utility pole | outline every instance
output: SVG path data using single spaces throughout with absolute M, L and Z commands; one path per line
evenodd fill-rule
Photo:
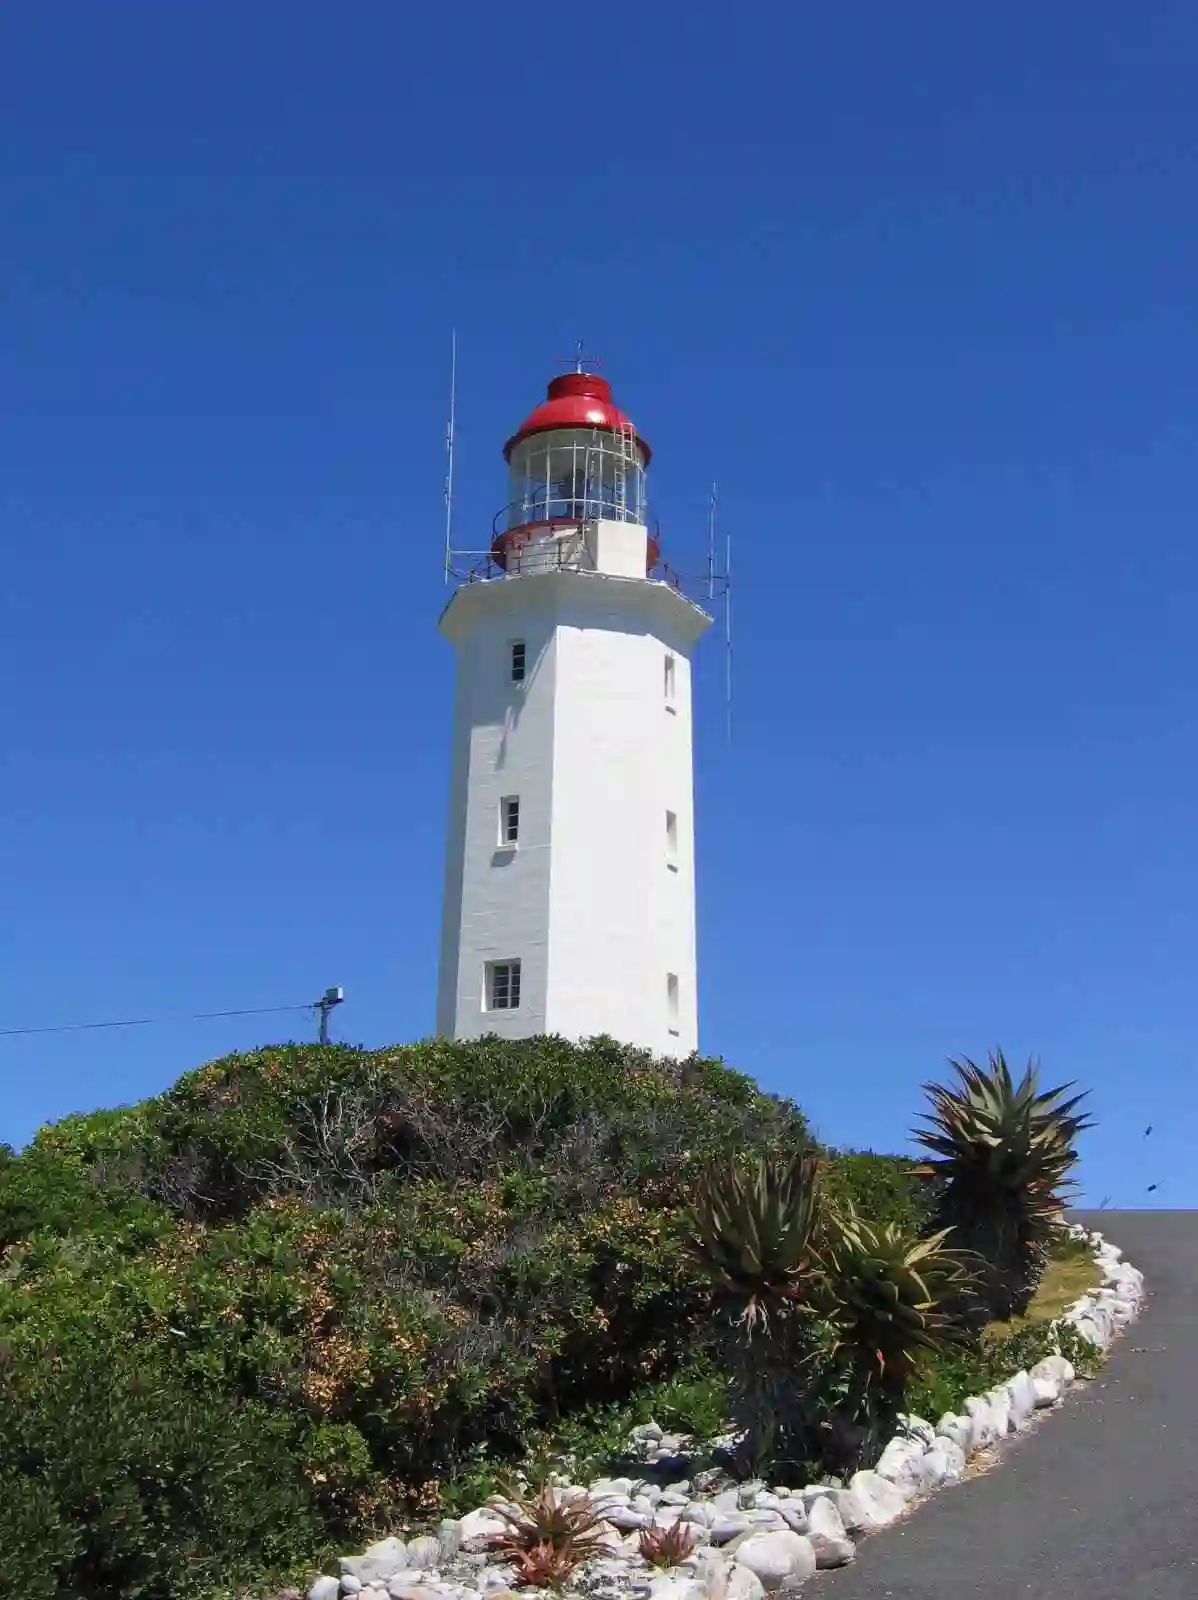
M 332 1009 L 344 1002 L 344 989 L 340 986 L 332 986 L 327 989 L 322 997 L 314 1004 L 313 1009 L 319 1013 L 319 1044 L 329 1044 L 329 1015 Z

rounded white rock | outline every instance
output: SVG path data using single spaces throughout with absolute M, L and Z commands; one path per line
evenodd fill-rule
M 735 1552 L 736 1563 L 755 1573 L 767 1591 L 777 1590 L 786 1579 L 810 1577 L 816 1571 L 816 1556 L 810 1540 L 787 1529 L 774 1531 L 754 1532 L 738 1542 Z
M 463 1546 L 480 1545 L 491 1538 L 507 1531 L 507 1524 L 494 1512 L 488 1509 L 479 1509 L 466 1514 L 458 1522 L 458 1529 Z
M 1005 1385 L 1012 1416 L 1018 1426 L 1024 1424 L 1033 1412 L 1036 1402 L 1032 1380 L 1028 1371 L 1022 1370 Z
M 735 1562 L 728 1571 L 724 1593 L 724 1600 L 764 1600 L 765 1589 L 758 1575 L 749 1568 Z
M 923 1443 L 918 1439 L 895 1436 L 885 1446 L 875 1468 L 876 1474 L 888 1480 L 908 1499 L 919 1493 L 923 1486 L 922 1460 L 925 1450 Z
M 948 1439 L 959 1447 L 966 1455 L 972 1447 L 973 1428 L 971 1419 L 946 1412 L 937 1425 L 937 1439 Z
M 874 1471 L 865 1468 L 853 1475 L 847 1491 L 840 1491 L 835 1502 L 849 1531 L 868 1531 L 887 1526 L 901 1515 L 906 1505 L 906 1498 L 894 1484 Z
M 1062 1390 L 1075 1381 L 1075 1371 L 1068 1359 L 1059 1354 L 1050 1354 L 1034 1365 L 1030 1372 L 1033 1381 L 1055 1379 Z
M 710 1526 L 711 1540 L 717 1544 L 723 1544 L 750 1530 L 752 1525 L 744 1513 L 720 1513 Z
M 849 1537 L 838 1509 L 832 1500 L 823 1498 L 812 1504 L 808 1536 L 815 1554 L 817 1567 L 822 1570 L 842 1566 L 854 1559 L 855 1549 L 853 1540 Z
M 914 1415 L 900 1414 L 897 1419 L 899 1426 L 899 1437 L 905 1435 L 912 1438 L 917 1439 L 928 1448 L 934 1443 L 936 1431 L 929 1422 Z
M 994 1408 L 988 1398 L 974 1396 L 966 1399 L 965 1406 L 971 1425 L 971 1439 L 970 1452 L 993 1446 L 1000 1437 L 998 1423 Z

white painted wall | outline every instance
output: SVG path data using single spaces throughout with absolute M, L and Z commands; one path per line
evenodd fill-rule
M 554 632 L 551 619 L 528 607 L 503 605 L 501 590 L 516 585 L 485 585 L 497 602 L 474 607 L 456 643 L 457 657 L 450 805 L 436 1030 L 443 1035 L 472 1038 L 489 1031 L 516 1038 L 546 1030 L 552 757 L 554 720 Z M 482 980 L 486 961 L 521 959 L 521 1005 L 516 1011 L 485 1011 Z M 499 803 L 507 794 L 521 797 L 521 837 L 514 851 L 499 848 Z M 510 642 L 518 637 L 526 641 L 526 676 L 522 685 L 510 680 Z
M 645 525 L 614 520 L 599 519 L 587 526 L 585 540 L 590 556 L 590 564 L 595 570 L 615 576 L 642 578 L 646 576 L 647 554 L 647 530 Z
M 441 622 L 459 655 L 437 1031 L 465 1038 L 492 1031 L 514 1038 L 546 1031 L 577 1039 L 603 1032 L 664 1054 L 686 1054 L 697 1046 L 690 652 L 711 619 L 667 586 L 650 580 L 567 570 L 469 585 L 457 591 Z M 522 962 L 522 998 L 518 1010 L 487 1012 L 482 1001 L 485 962 L 515 957 Z M 497 851 L 499 800 L 510 793 L 521 796 L 521 839 L 514 854 Z M 528 641 L 528 675 L 523 687 L 509 683 L 509 640 Z M 667 862 L 666 810 L 678 816 L 677 871 Z M 666 704 L 664 660 L 668 649 L 676 658 L 673 708 Z M 678 1017 L 667 1012 L 667 973 L 679 976 Z

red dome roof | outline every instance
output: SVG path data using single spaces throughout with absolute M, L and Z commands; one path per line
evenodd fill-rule
M 570 372 L 556 377 L 550 382 L 546 400 L 532 412 L 503 448 L 506 460 L 517 443 L 529 436 L 554 429 L 593 428 L 614 432 L 620 429 L 635 429 L 631 421 L 613 402 L 611 386 L 603 377 L 583 372 Z M 636 433 L 636 439 L 647 465 L 652 454 L 647 442 Z

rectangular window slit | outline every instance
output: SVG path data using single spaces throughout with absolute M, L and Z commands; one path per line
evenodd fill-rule
M 498 842 L 501 847 L 513 846 L 519 841 L 520 803 L 518 796 L 508 796 L 501 799 L 499 814 L 499 837 Z
M 512 682 L 524 682 L 526 675 L 526 641 L 522 640 L 511 641 L 510 652 L 510 674 Z
M 486 1004 L 488 1010 L 515 1009 L 520 1005 L 521 962 L 517 959 L 486 963 Z
M 674 655 L 667 653 L 664 659 L 664 698 L 668 705 L 675 700 L 676 684 L 676 663 Z
M 677 870 L 678 860 L 678 838 L 677 815 L 673 811 L 667 810 L 665 814 L 666 838 L 666 856 L 667 864 L 672 870 Z

